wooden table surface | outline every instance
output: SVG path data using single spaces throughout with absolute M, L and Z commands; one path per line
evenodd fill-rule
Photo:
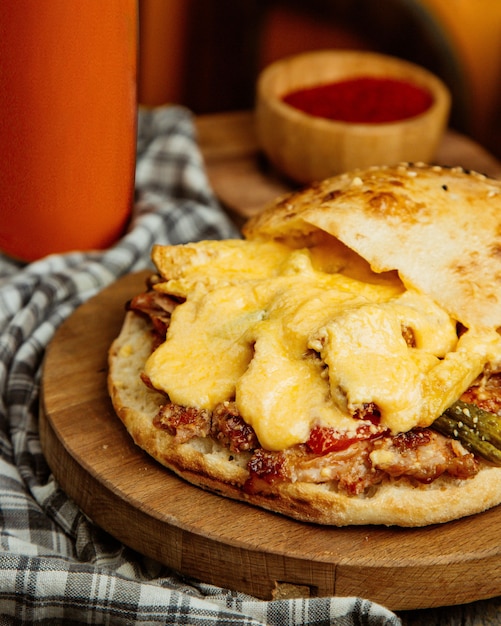
M 280 195 L 294 189 L 292 185 L 277 173 L 260 152 L 255 134 L 253 114 L 247 111 L 212 114 L 198 117 L 196 122 L 201 150 L 204 158 L 210 183 L 221 203 L 239 223 L 260 211 L 264 205 Z M 501 178 L 501 163 L 478 144 L 465 136 L 453 131 L 447 131 L 437 153 L 435 162 L 441 165 L 458 166 L 477 171 L 496 178 Z

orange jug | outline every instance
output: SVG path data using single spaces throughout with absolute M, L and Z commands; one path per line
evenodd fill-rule
M 0 250 L 18 259 L 32 261 L 51 253 L 105 248 L 117 240 L 127 225 L 133 199 L 136 136 L 137 0 L 14 0 L 0 3 Z

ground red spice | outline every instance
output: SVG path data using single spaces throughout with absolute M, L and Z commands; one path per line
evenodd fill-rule
M 403 80 L 383 77 L 359 77 L 351 79 L 320 85 L 291 92 L 283 97 L 283 101 L 291 106 L 313 116 L 353 123 L 389 123 L 417 116 L 427 110 L 433 102 L 433 95 L 423 88 Z

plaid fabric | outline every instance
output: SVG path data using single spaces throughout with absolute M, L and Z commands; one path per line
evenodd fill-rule
M 37 411 L 41 363 L 45 348 L 59 325 L 77 306 L 122 275 L 148 266 L 150 248 L 154 242 L 175 244 L 194 240 L 240 236 L 218 206 L 208 186 L 189 111 L 175 107 L 140 112 L 138 129 L 137 200 L 129 232 L 111 249 L 101 252 L 55 255 L 25 266 L 0 255 L 0 624 L 201 624 L 283 625 L 304 624 L 375 625 L 397 626 L 401 621 L 387 609 L 359 598 L 332 598 L 265 602 L 237 593 L 188 580 L 163 566 L 132 551 L 92 524 L 58 487 L 45 462 L 38 437 Z

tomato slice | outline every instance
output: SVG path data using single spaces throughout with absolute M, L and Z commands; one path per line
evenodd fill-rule
M 330 452 L 343 450 L 347 448 L 357 441 L 372 439 L 380 436 L 387 430 L 379 425 L 371 423 L 369 424 L 360 424 L 355 431 L 340 431 L 332 427 L 318 426 L 314 426 L 310 432 L 310 436 L 306 444 L 311 451 L 316 454 L 323 455 Z

